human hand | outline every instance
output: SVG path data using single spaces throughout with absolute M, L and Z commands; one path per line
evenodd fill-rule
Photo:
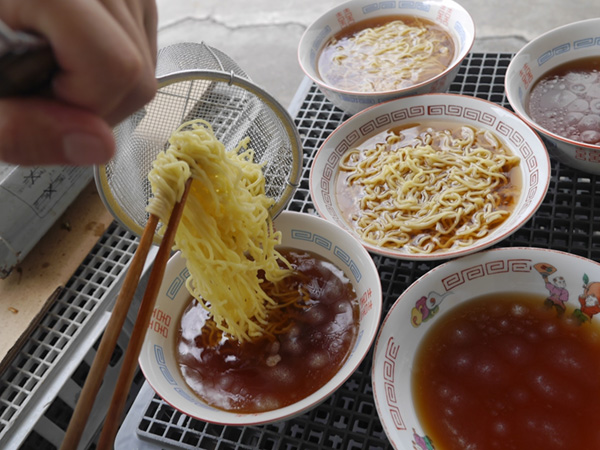
M 0 18 L 12 29 L 36 33 L 46 39 L 50 45 L 59 68 L 51 83 L 51 96 L 35 96 L 0 99 L 0 160 L 10 163 L 24 165 L 88 165 L 105 163 L 113 156 L 115 148 L 112 127 L 152 99 L 157 87 L 155 75 L 157 12 L 154 0 L 71 0 L 67 1 L 25 0 L 1 0 L 0 5 Z

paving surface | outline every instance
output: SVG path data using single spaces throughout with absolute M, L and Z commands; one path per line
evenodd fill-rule
M 285 107 L 289 105 L 304 76 L 297 61 L 297 46 L 305 29 L 324 12 L 343 1 L 333 0 L 157 0 L 159 11 L 159 47 L 179 42 L 205 42 L 229 55 L 256 83 L 272 95 Z M 600 3 L 580 0 L 563 1 L 555 0 L 459 0 L 460 4 L 470 12 L 476 25 L 476 40 L 473 52 L 516 52 L 528 41 L 545 32 L 562 25 L 600 15 Z

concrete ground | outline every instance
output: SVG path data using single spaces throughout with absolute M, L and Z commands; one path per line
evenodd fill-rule
M 179 42 L 203 42 L 226 53 L 250 76 L 252 80 L 276 98 L 283 106 L 288 107 L 304 76 L 297 61 L 297 46 L 305 28 L 327 10 L 344 1 L 334 0 L 157 0 L 159 11 L 159 47 Z M 476 27 L 476 39 L 473 52 L 516 52 L 527 42 L 545 32 L 562 25 L 600 15 L 600 6 L 593 2 L 581 0 L 566 1 L 562 0 L 457 0 L 473 17 Z

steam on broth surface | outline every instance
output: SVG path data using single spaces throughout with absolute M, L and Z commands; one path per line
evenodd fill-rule
M 202 399 L 215 408 L 243 413 L 251 413 L 271 410 L 286 406 L 307 397 L 329 381 L 345 362 L 356 340 L 358 332 L 358 301 L 351 282 L 342 271 L 320 256 L 311 252 L 285 248 L 279 251 L 294 268 L 295 272 L 276 284 L 266 284 L 263 289 L 281 306 L 270 310 L 264 336 L 243 343 L 223 334 L 208 317 L 207 311 L 195 300 L 191 302 L 181 317 L 175 352 L 181 372 L 187 384 Z
M 452 61 L 455 53 L 454 43 L 448 31 L 427 19 L 409 16 L 373 18 L 358 22 L 342 30 L 327 43 L 320 53 L 317 66 L 319 74 L 326 83 L 339 89 L 356 92 L 382 92 L 409 87 L 430 79 L 446 70 Z
M 560 65 L 543 75 L 533 88 L 529 97 L 527 107 L 532 118 L 537 124 L 553 133 L 566 138 L 587 144 L 600 145 L 600 57 L 591 57 L 576 60 Z
M 520 293 L 500 293 L 482 296 L 463 303 L 433 321 L 417 350 L 412 371 L 412 389 L 416 412 L 423 429 L 437 449 L 451 450 L 480 449 L 526 450 L 537 449 L 567 450 L 600 448 L 600 428 L 590 423 L 590 418 L 596 417 L 600 400 L 600 342 L 598 324 L 581 325 L 566 314 L 558 316 L 555 310 L 544 307 L 546 296 Z
M 383 248 L 398 250 L 411 254 L 427 254 L 449 249 L 465 247 L 488 235 L 509 217 L 521 195 L 521 180 L 518 166 L 520 161 L 496 135 L 490 131 L 452 122 L 429 121 L 425 123 L 414 123 L 380 133 L 345 153 L 340 161 L 336 184 L 336 198 L 343 217 L 365 242 Z

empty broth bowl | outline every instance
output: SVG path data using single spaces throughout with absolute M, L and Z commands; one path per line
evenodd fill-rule
M 210 364 L 209 358 L 216 358 L 213 346 L 194 346 L 206 336 L 201 329 L 206 326 L 202 307 L 189 307 L 194 304 L 185 284 L 189 275 L 184 259 L 177 252 L 169 261 L 139 359 L 141 369 L 149 384 L 162 399 L 177 410 L 191 417 L 213 423 L 231 425 L 265 424 L 291 418 L 319 404 L 340 387 L 353 373 L 366 356 L 374 340 L 380 322 L 382 307 L 382 292 L 378 272 L 371 257 L 358 241 L 335 225 L 314 215 L 284 211 L 274 221 L 275 229 L 282 233 L 281 251 L 288 249 L 295 255 L 304 255 L 306 266 L 299 271 L 308 275 L 305 286 L 310 294 L 311 301 L 302 306 L 307 308 L 289 330 L 274 333 L 276 340 L 264 340 L 266 351 L 259 356 L 266 356 L 263 364 L 257 364 L 259 372 L 244 371 L 257 361 L 242 360 L 255 345 L 247 346 L 243 353 L 231 352 L 214 366 L 216 371 L 220 364 L 241 362 L 238 366 L 218 377 L 209 374 L 200 381 L 189 374 L 195 364 L 190 358 Z M 303 394 L 299 389 L 304 380 L 312 380 L 325 370 L 332 371 L 328 366 L 336 367 L 328 379 L 322 379 L 320 386 Z M 334 352 L 323 346 L 328 342 L 336 348 L 346 345 L 346 354 L 334 362 L 330 359 Z M 318 345 L 306 346 L 302 338 L 310 333 L 315 337 L 331 340 Z M 247 394 L 252 405 L 224 404 L 223 400 L 237 399 Z M 215 346 L 219 352 L 230 352 L 227 340 L 219 337 Z M 275 392 L 282 392 L 295 400 L 287 403 L 275 397 Z M 266 384 L 259 393 L 254 382 L 261 378 Z M 348 323 L 349 317 L 352 322 L 352 335 L 341 325 Z M 329 273 L 333 277 L 329 283 L 320 283 Z M 339 293 L 353 290 L 353 295 L 348 294 L 341 298 Z M 301 257 L 293 256 L 295 262 Z
M 600 174 L 600 49 L 598 45 L 600 17 L 569 24 L 552 30 L 536 38 L 524 46 L 513 58 L 507 69 L 505 81 L 507 99 L 515 112 L 542 136 L 551 155 L 564 164 L 587 173 Z
M 584 418 L 594 414 L 600 399 L 600 361 L 597 356 L 600 349 L 600 264 L 580 256 L 546 249 L 514 247 L 488 250 L 447 262 L 429 271 L 406 289 L 391 307 L 384 320 L 374 348 L 372 379 L 376 408 L 386 433 L 394 448 L 399 450 L 428 449 L 505 448 L 520 450 L 555 448 L 559 449 L 600 448 L 600 434 L 586 425 Z
M 459 66 L 474 44 L 475 28 L 472 18 L 462 6 L 451 0 L 428 0 L 421 2 L 385 2 L 375 3 L 364 0 L 351 0 L 334 7 L 312 23 L 303 34 L 298 47 L 298 55 L 300 66 L 307 76 L 315 82 L 326 97 L 336 106 L 348 114 L 354 114 L 372 105 L 396 98 L 423 93 L 446 92 L 457 73 Z

